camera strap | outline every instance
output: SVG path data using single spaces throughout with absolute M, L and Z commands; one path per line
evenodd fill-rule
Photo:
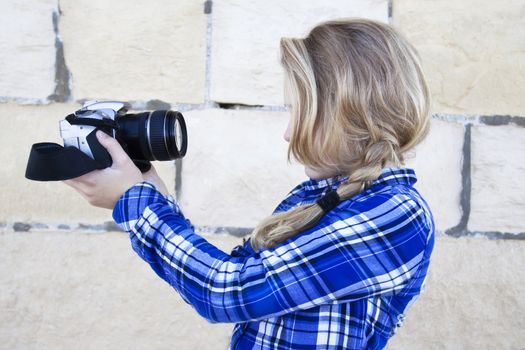
M 117 122 L 113 120 L 105 118 L 101 119 L 85 118 L 79 117 L 74 114 L 69 114 L 65 119 L 69 124 L 74 125 L 84 125 L 96 127 L 116 129 L 118 128 Z
M 330 189 L 329 191 L 324 194 L 321 198 L 316 201 L 316 204 L 320 206 L 325 214 L 332 210 L 340 204 L 341 200 L 336 190 Z
M 71 179 L 85 174 L 98 169 L 103 169 L 111 166 L 112 162 L 111 158 L 106 150 L 98 141 L 94 130 L 86 138 L 96 159 L 93 159 L 75 147 L 71 146 L 67 147 L 54 143 L 37 143 L 32 145 L 26 169 L 25 177 L 31 180 L 44 181 L 61 181 Z

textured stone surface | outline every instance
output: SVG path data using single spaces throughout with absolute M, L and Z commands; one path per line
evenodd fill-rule
M 525 3 L 521 0 L 485 1 L 468 0 L 462 1 L 445 1 L 395 0 L 393 4 L 393 21 L 395 26 L 401 29 L 418 49 L 422 57 L 435 102 L 434 109 L 440 112 L 446 112 L 490 114 L 525 114 L 525 102 L 523 95 L 525 88 L 525 53 L 523 49 L 525 41 Z
M 442 231 L 455 226 L 459 223 L 461 217 L 460 196 L 462 188 L 462 151 L 464 136 L 464 126 L 458 123 L 446 122 L 438 120 L 432 120 L 429 135 L 408 157 L 407 166 L 415 168 L 418 181 L 415 186 L 427 201 L 433 212 L 436 225 L 438 230 Z
M 106 221 L 112 221 L 110 211 L 93 207 L 86 203 L 77 192 L 60 182 L 39 182 L 27 180 L 24 175 L 30 150 L 33 143 L 42 142 L 54 142 L 62 144 L 59 132 L 58 122 L 68 114 L 79 108 L 77 104 L 53 104 L 39 107 L 31 106 L 19 106 L 12 104 L 0 104 L 0 115 L 9 117 L 9 128 L 0 128 L 0 159 L 3 165 L 0 169 L 0 189 L 3 203 L 0 207 L 0 223 L 31 222 L 53 224 L 76 224 L 81 223 L 91 225 L 101 224 Z M 157 169 L 169 188 L 174 190 L 174 167 L 172 162 L 158 162 Z
M 0 267 L 0 308 L 2 316 L 0 320 L 0 334 L 1 348 L 14 350 L 35 349 L 151 349 L 226 349 L 233 326 L 229 324 L 211 324 L 202 318 L 166 283 L 157 277 L 153 271 L 132 251 L 128 237 L 123 233 L 95 234 L 69 233 L 0 233 L 0 255 L 3 261 Z M 214 236 L 210 241 L 228 252 L 240 240 L 225 236 Z
M 243 1 L 214 1 L 213 6 L 213 34 L 211 65 L 211 99 L 217 101 L 261 105 L 283 105 L 282 71 L 279 61 L 279 41 L 281 37 L 304 37 L 313 26 L 325 20 L 344 17 L 367 17 L 387 22 L 388 18 L 388 4 L 386 0 L 373 1 L 357 0 L 340 0 L 327 2 L 322 0 L 306 1 L 298 0 L 286 1 L 272 0 L 266 1 L 247 0 Z
M 472 187 L 470 219 L 468 226 L 471 231 L 525 232 L 525 187 L 523 183 L 525 176 L 525 128 L 510 126 L 475 126 L 472 131 Z
M 525 286 L 521 281 L 525 281 L 525 241 L 491 240 L 483 238 L 459 238 L 440 237 L 436 242 L 426 291 L 408 312 L 405 324 L 394 337 L 388 346 L 389 350 L 452 349 L 476 350 L 481 349 L 523 349 L 525 342 L 525 317 Z
M 185 113 L 189 135 L 189 145 L 187 154 L 183 161 L 181 206 L 186 216 L 196 225 L 252 227 L 262 219 L 271 213 L 275 207 L 294 186 L 306 179 L 302 167 L 297 164 L 290 166 L 286 162 L 287 144 L 282 138 L 288 121 L 288 114 L 276 112 L 222 110 L 211 109 Z
M 0 11 L 0 22 L 2 26 L 0 33 L 0 100 L 4 98 L 15 98 L 19 100 L 45 100 L 55 89 L 55 36 L 53 26 L 53 12 L 57 11 L 57 0 L 32 1 L 28 0 L 4 0 L 2 4 L 2 11 Z
M 123 233 L 94 234 L 48 233 L 2 233 L 0 237 L 0 256 L 4 257 L 0 269 L 0 311 L 0 341 L 5 349 L 167 349 L 226 349 L 233 325 L 207 323 L 143 262 L 132 251 L 128 240 Z M 426 291 L 407 314 L 406 322 L 389 344 L 389 350 L 450 349 L 520 349 L 525 341 L 523 315 L 525 311 L 524 284 L 515 282 L 525 280 L 525 242 L 480 239 L 441 237 L 437 239 Z M 209 241 L 227 252 L 240 241 L 227 236 L 205 236 Z
M 60 2 L 62 13 L 60 29 L 64 42 L 66 62 L 72 73 L 73 79 L 73 95 L 75 99 L 93 98 L 127 100 L 144 100 L 156 99 L 172 102 L 202 102 L 204 97 L 206 29 L 206 17 L 203 12 L 203 3 L 195 0 L 140 2 L 142 1 L 65 0 Z

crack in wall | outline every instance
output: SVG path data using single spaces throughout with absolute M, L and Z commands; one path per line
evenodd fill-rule
M 228 103 L 213 101 L 211 100 L 201 104 L 170 102 L 159 100 L 151 100 L 147 101 L 124 101 L 131 105 L 131 110 L 172 109 L 184 112 L 196 110 L 216 109 L 250 111 L 281 112 L 287 112 L 288 110 L 285 106 L 269 105 L 255 105 L 239 103 Z M 496 126 L 507 125 L 512 125 L 521 127 L 525 127 L 525 116 L 499 115 L 454 114 L 446 113 L 434 113 L 431 117 L 435 120 L 439 120 L 449 122 L 454 122 L 464 124 Z M 80 99 L 75 102 L 82 104 L 88 100 L 84 99 Z
M 65 232 L 72 233 L 91 232 L 95 233 L 122 232 L 122 229 L 113 222 L 110 221 L 99 224 L 87 224 L 83 223 L 71 224 L 56 224 L 34 223 L 17 222 L 13 223 L 0 223 L 0 232 L 40 232 L 44 233 L 49 232 Z M 495 231 L 470 231 L 466 230 L 461 230 L 454 234 L 450 234 L 446 231 L 437 231 L 436 236 L 445 236 L 457 238 L 468 237 L 482 237 L 493 240 L 525 240 L 525 232 L 520 232 L 516 233 Z M 254 228 L 246 227 L 224 226 L 195 226 L 196 232 L 200 234 L 217 235 L 230 235 L 236 237 L 244 237 L 252 232 Z
M 525 127 L 525 117 L 505 115 L 494 115 L 492 116 L 480 116 L 480 122 L 483 124 L 493 126 L 508 125 L 512 124 L 516 126 Z
M 0 223 L 0 232 L 4 231 L 25 232 L 52 232 L 56 231 L 65 232 L 97 232 L 101 233 L 110 232 L 124 232 L 116 223 L 110 221 L 99 224 L 87 224 L 83 223 L 71 224 L 56 224 L 34 223 L 19 222 L 9 223 Z M 225 234 L 240 237 L 244 236 L 252 232 L 253 228 L 227 226 L 196 226 L 196 232 L 204 234 Z
M 59 32 L 59 21 L 61 13 L 59 5 L 56 11 L 53 12 L 52 19 L 55 36 L 55 47 L 56 51 L 55 66 L 55 92 L 48 96 L 48 100 L 61 103 L 69 101 L 71 94 L 71 86 L 70 88 L 71 75 L 65 61 L 64 48 Z
M 445 231 L 446 235 L 454 236 L 456 237 L 463 234 L 467 231 L 468 222 L 470 214 L 471 186 L 471 130 L 472 124 L 465 125 L 464 142 L 462 151 L 463 155 L 461 176 L 462 178 L 462 187 L 460 197 L 460 204 L 462 215 L 458 224 L 458 225 Z
M 175 160 L 175 197 L 177 201 L 180 201 L 182 197 L 182 172 L 183 162 L 182 158 L 180 158 Z
M 204 4 L 204 12 L 207 17 L 206 42 L 205 81 L 204 102 L 205 106 L 216 106 L 211 100 L 211 64 L 212 42 L 212 27 L 213 23 L 212 18 L 212 10 L 213 4 L 211 0 L 207 0 Z

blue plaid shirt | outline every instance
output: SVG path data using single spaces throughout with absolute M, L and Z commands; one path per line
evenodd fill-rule
M 413 185 L 417 180 L 413 170 L 406 168 L 385 168 L 378 179 L 365 191 L 341 203 L 326 215 L 313 227 L 272 248 L 255 253 L 248 242 L 228 254 L 220 250 L 198 235 L 175 203 L 162 195 L 149 183 L 136 184 L 118 200 L 113 212 L 114 219 L 130 236 L 133 249 L 201 315 L 211 322 L 236 322 L 229 349 L 382 349 L 401 323 L 408 308 L 422 291 L 434 242 L 434 223 L 430 209 Z M 329 179 L 306 181 L 293 189 L 275 211 L 285 211 L 300 205 L 314 202 L 331 188 L 335 189 L 346 178 L 337 177 Z

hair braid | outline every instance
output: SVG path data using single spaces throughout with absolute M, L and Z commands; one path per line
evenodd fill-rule
M 347 181 L 338 187 L 337 192 L 341 200 L 346 200 L 351 198 L 365 190 L 379 177 L 383 168 L 387 161 L 390 161 L 397 166 L 399 166 L 398 160 L 395 154 L 394 148 L 390 142 L 384 140 L 371 144 L 365 152 L 362 163 L 349 177 Z
M 312 227 L 324 216 L 324 212 L 318 204 L 314 203 L 297 207 L 289 211 L 277 214 L 268 218 L 260 223 L 255 229 L 252 235 L 251 242 L 253 248 L 257 250 L 263 247 L 272 247 L 294 236 L 300 232 L 308 229 Z M 383 168 L 384 163 L 388 160 L 392 152 L 392 148 L 390 143 L 386 141 L 381 141 L 371 145 L 365 153 L 362 163 L 349 177 L 347 181 L 339 186 L 336 191 L 342 201 L 349 199 L 362 192 L 368 188 L 379 176 Z

